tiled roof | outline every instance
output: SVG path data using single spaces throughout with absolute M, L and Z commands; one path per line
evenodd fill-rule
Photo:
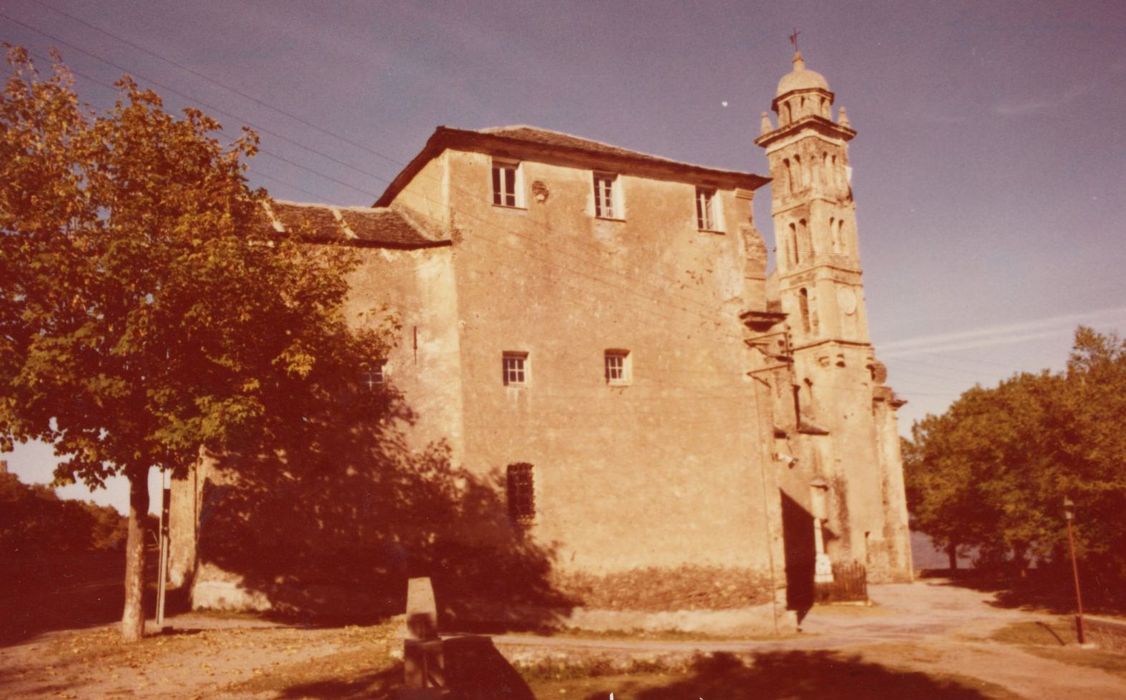
M 450 243 L 449 239 L 421 224 L 401 210 L 390 208 L 338 207 L 321 204 L 294 203 L 274 200 L 268 209 L 274 227 L 295 232 L 311 240 L 321 242 L 336 242 L 366 247 L 415 248 L 440 246 Z
M 686 165 L 678 161 L 627 149 L 559 132 L 526 125 L 515 125 L 511 126 L 495 127 L 478 130 L 481 133 L 550 146 L 558 146 L 614 156 L 651 161 L 656 163 Z

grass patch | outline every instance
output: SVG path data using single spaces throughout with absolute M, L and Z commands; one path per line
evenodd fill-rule
M 1058 647 L 1028 646 L 1027 651 L 1041 657 L 1076 666 L 1101 670 L 1126 680 L 1126 655 L 1094 649 L 1083 649 L 1076 647 Z
M 1011 624 L 995 632 L 991 637 L 994 641 L 1022 646 L 1026 651 L 1041 657 L 1067 664 L 1102 670 L 1126 680 L 1126 655 L 1095 649 L 1083 649 L 1078 647 L 1071 617 L 1060 617 L 1048 621 L 1022 622 Z
M 970 700 L 1012 700 L 1018 697 L 1000 686 L 974 678 L 948 673 L 926 673 L 874 663 L 841 653 L 821 651 L 788 651 L 744 655 L 716 654 L 666 660 L 642 661 L 629 670 L 597 661 L 554 672 L 549 666 L 522 673 L 537 698 L 605 698 L 612 692 L 619 698 L 643 697 L 649 700 L 681 700 L 699 697 L 732 700 L 758 700 L 765 697 L 816 697 L 825 700 L 842 700 L 860 697 L 905 697 L 952 698 Z
M 1009 644 L 1054 647 L 1063 647 L 1075 643 L 1075 634 L 1068 618 L 1054 618 L 1049 620 L 1037 621 L 1024 621 L 1010 624 L 1001 628 L 989 636 L 991 640 Z
M 763 632 L 747 634 L 717 634 L 701 632 L 691 632 L 676 630 L 605 630 L 601 631 L 572 628 L 565 628 L 550 633 L 550 637 L 555 640 L 580 639 L 589 640 L 626 641 L 710 642 L 720 642 L 749 640 L 754 641 L 776 641 L 802 636 L 795 631 L 776 634 Z
M 650 674 L 669 674 L 686 672 L 691 664 L 693 658 L 682 655 L 677 657 L 659 658 L 635 658 L 600 655 L 586 658 L 544 658 L 515 665 L 518 671 L 527 682 L 547 682 L 568 681 L 616 676 L 630 676 Z

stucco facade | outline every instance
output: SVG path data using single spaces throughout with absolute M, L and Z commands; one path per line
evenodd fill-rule
M 777 599 L 824 561 L 863 561 L 872 580 L 909 580 L 911 567 L 895 413 L 898 403 L 869 342 L 853 200 L 848 186 L 847 144 L 855 134 L 843 114 L 834 121 L 828 84 L 796 58 L 774 101 L 778 127 L 764 114 L 762 137 L 772 177 L 683 164 L 529 126 L 470 131 L 441 127 L 371 209 L 354 211 L 374 222 L 366 237 L 349 227 L 345 210 L 308 204 L 309 210 L 334 213 L 316 225 L 341 228 L 325 235 L 359 245 L 363 261 L 351 281 L 350 315 L 360 324 L 366 309 L 386 306 L 398 317 L 400 341 L 388 356 L 382 379 L 401 394 L 415 415 L 405 434 L 412 450 L 442 442 L 452 463 L 497 489 L 500 514 L 478 529 L 470 521 L 456 534 L 482 553 L 515 541 L 549 551 L 547 579 L 579 609 L 608 608 L 627 613 L 640 594 L 613 595 L 614 588 L 661 587 L 662 595 L 634 606 L 650 611 L 746 609 Z M 197 606 L 215 580 L 228 598 L 240 584 L 198 561 L 194 542 L 207 534 L 200 524 L 199 474 L 176 486 L 174 580 L 195 586 Z M 768 275 L 766 246 L 752 218 L 752 199 L 770 181 L 777 265 Z M 281 205 L 278 226 L 305 211 L 298 205 Z M 418 234 L 380 235 L 388 221 Z

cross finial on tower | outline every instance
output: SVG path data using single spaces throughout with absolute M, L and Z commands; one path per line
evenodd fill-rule
M 795 27 L 792 33 L 789 37 L 790 42 L 794 48 L 795 52 L 799 51 L 798 42 L 798 37 L 800 33 Z

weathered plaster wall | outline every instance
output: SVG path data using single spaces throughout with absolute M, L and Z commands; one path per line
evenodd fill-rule
M 344 312 L 355 326 L 378 326 L 383 319 L 393 319 L 398 329 L 384 369 L 387 384 L 404 395 L 407 405 L 415 415 L 415 422 L 407 434 L 414 448 L 421 449 L 436 441 L 448 441 L 454 464 L 461 461 L 463 448 L 462 407 L 457 294 L 452 263 L 453 255 L 449 247 L 413 250 L 399 250 L 380 248 L 358 250 L 362 262 L 349 278 L 351 290 Z
M 384 370 L 388 390 L 404 397 L 410 416 L 388 430 L 388 440 L 403 436 L 406 450 L 420 453 L 438 442 L 449 447 L 450 462 L 458 463 L 462 453 L 460 358 L 456 317 L 457 302 L 449 247 L 416 250 L 356 249 L 360 262 L 348 280 L 352 290 L 343 311 L 355 327 L 379 328 L 391 319 L 398 327 Z M 242 573 L 207 560 L 207 545 L 229 534 L 217 534 L 210 525 L 221 520 L 220 528 L 230 528 L 231 513 L 217 510 L 231 507 L 222 488 L 229 485 L 244 488 L 237 473 L 222 470 L 213 459 L 205 459 L 184 479 L 174 480 L 171 514 L 171 581 L 173 586 L 191 585 L 194 608 L 266 609 L 272 606 L 288 575 L 286 561 L 278 562 L 278 575 L 261 586 L 264 553 L 256 547 L 285 549 L 285 542 L 246 540 L 245 568 L 256 575 L 257 588 Z M 348 550 L 350 539 L 371 528 L 362 519 L 376 521 L 387 516 L 371 504 L 372 511 L 356 510 L 354 529 L 333 537 L 330 532 L 291 532 L 302 538 L 324 538 L 323 555 Z M 332 508 L 327 504 L 296 498 L 290 506 L 308 517 L 310 509 Z M 348 606 L 337 590 L 315 595 L 322 609 L 324 601 L 340 598 L 341 611 Z M 298 489 L 299 479 L 288 483 L 282 474 L 285 464 L 277 464 L 278 482 Z M 356 368 L 357 379 L 362 381 L 362 368 Z M 308 583 L 301 594 L 311 597 Z M 386 583 L 371 581 L 372 588 Z
M 442 153 L 424 165 L 411 181 L 404 186 L 395 199 L 395 205 L 408 209 L 436 225 L 441 231 L 447 229 L 450 222 L 449 196 L 451 187 L 447 153 Z
M 490 157 L 481 153 L 448 153 L 457 244 L 454 252 L 460 313 L 466 465 L 476 472 L 501 474 L 511 462 L 534 463 L 537 517 L 529 532 L 539 542 L 556 547 L 559 569 L 604 574 L 644 567 L 677 567 L 688 563 L 760 571 L 769 568 L 771 523 L 763 492 L 773 494 L 772 476 L 762 470 L 761 420 L 751 383 L 739 311 L 763 300 L 746 298 L 744 225 L 750 215 L 747 201 L 721 190 L 724 233 L 699 232 L 695 220 L 694 184 L 619 176 L 625 208 L 622 221 L 594 218 L 591 169 L 524 161 L 522 165 L 527 208 L 493 207 L 490 192 Z M 607 386 L 602 357 L 606 349 L 629 349 L 633 381 L 625 387 Z M 506 387 L 502 381 L 502 354 L 507 351 L 528 352 L 528 381 L 525 387 Z M 546 201 L 537 203 L 530 188 L 538 181 L 548 189 Z

